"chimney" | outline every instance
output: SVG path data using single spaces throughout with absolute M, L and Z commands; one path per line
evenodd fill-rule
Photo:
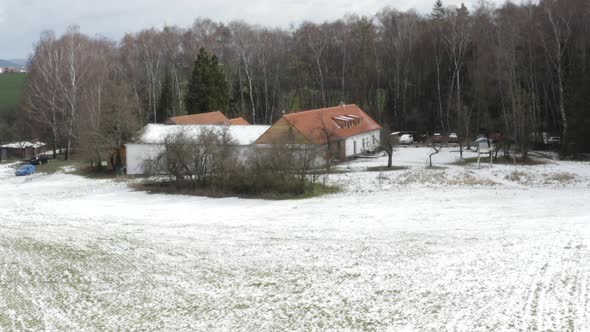
M 341 106 L 339 107 L 344 107 L 345 105 L 345 104 L 342 100 L 339 105 Z

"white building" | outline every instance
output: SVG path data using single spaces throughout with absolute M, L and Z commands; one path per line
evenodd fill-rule
M 255 149 L 254 144 L 256 141 L 270 126 L 255 125 L 233 125 L 229 126 L 221 125 L 173 125 L 149 124 L 139 133 L 137 138 L 133 142 L 126 144 L 126 162 L 128 175 L 142 175 L 146 173 L 146 161 L 152 160 L 164 151 L 166 139 L 173 137 L 181 133 L 190 138 L 196 138 L 201 133 L 206 130 L 213 130 L 217 131 L 228 130 L 228 132 L 239 149 L 240 157 L 245 158 L 249 153 Z

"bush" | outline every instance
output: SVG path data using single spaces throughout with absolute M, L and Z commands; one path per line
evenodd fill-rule
M 320 189 L 325 192 L 327 174 L 316 171 L 324 166 L 321 148 L 311 145 L 284 144 L 258 148 L 249 155 L 240 157 L 240 149 L 232 138 L 225 126 L 222 130 L 211 129 L 203 130 L 195 137 L 186 132 L 181 132 L 166 139 L 164 151 L 155 158 L 146 162 L 146 169 L 151 170 L 153 174 L 167 174 L 170 179 L 167 184 L 173 184 L 178 192 L 189 192 L 219 196 L 229 195 L 274 197 L 279 196 L 303 196 L 312 194 Z

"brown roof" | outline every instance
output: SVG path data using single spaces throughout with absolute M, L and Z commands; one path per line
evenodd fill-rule
M 332 107 L 305 111 L 282 115 L 288 122 L 303 135 L 315 143 L 320 144 L 325 144 L 328 140 L 333 141 L 343 139 L 368 132 L 381 129 L 381 126 L 355 104 Z
M 209 113 L 204 113 L 187 115 L 168 118 L 167 124 L 186 125 L 212 124 L 216 125 L 223 124 L 229 124 L 229 120 L 223 113 L 219 112 L 207 112 Z
M 242 117 L 237 117 L 239 118 L 234 118 L 229 120 L 230 125 L 250 125 L 250 123 Z

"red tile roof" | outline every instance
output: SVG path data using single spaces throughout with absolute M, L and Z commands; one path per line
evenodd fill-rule
M 282 115 L 295 129 L 315 143 L 320 144 L 324 144 L 328 141 L 335 141 L 358 135 L 364 133 L 381 129 L 381 126 L 355 104 L 304 111 Z
M 220 125 L 224 124 L 226 125 L 230 123 L 229 119 L 221 112 L 207 112 L 209 113 L 204 113 L 187 115 L 168 118 L 167 124 L 185 125 L 189 125 L 210 124 Z
M 250 123 L 242 117 L 237 117 L 239 118 L 234 118 L 229 120 L 230 125 L 250 125 Z

